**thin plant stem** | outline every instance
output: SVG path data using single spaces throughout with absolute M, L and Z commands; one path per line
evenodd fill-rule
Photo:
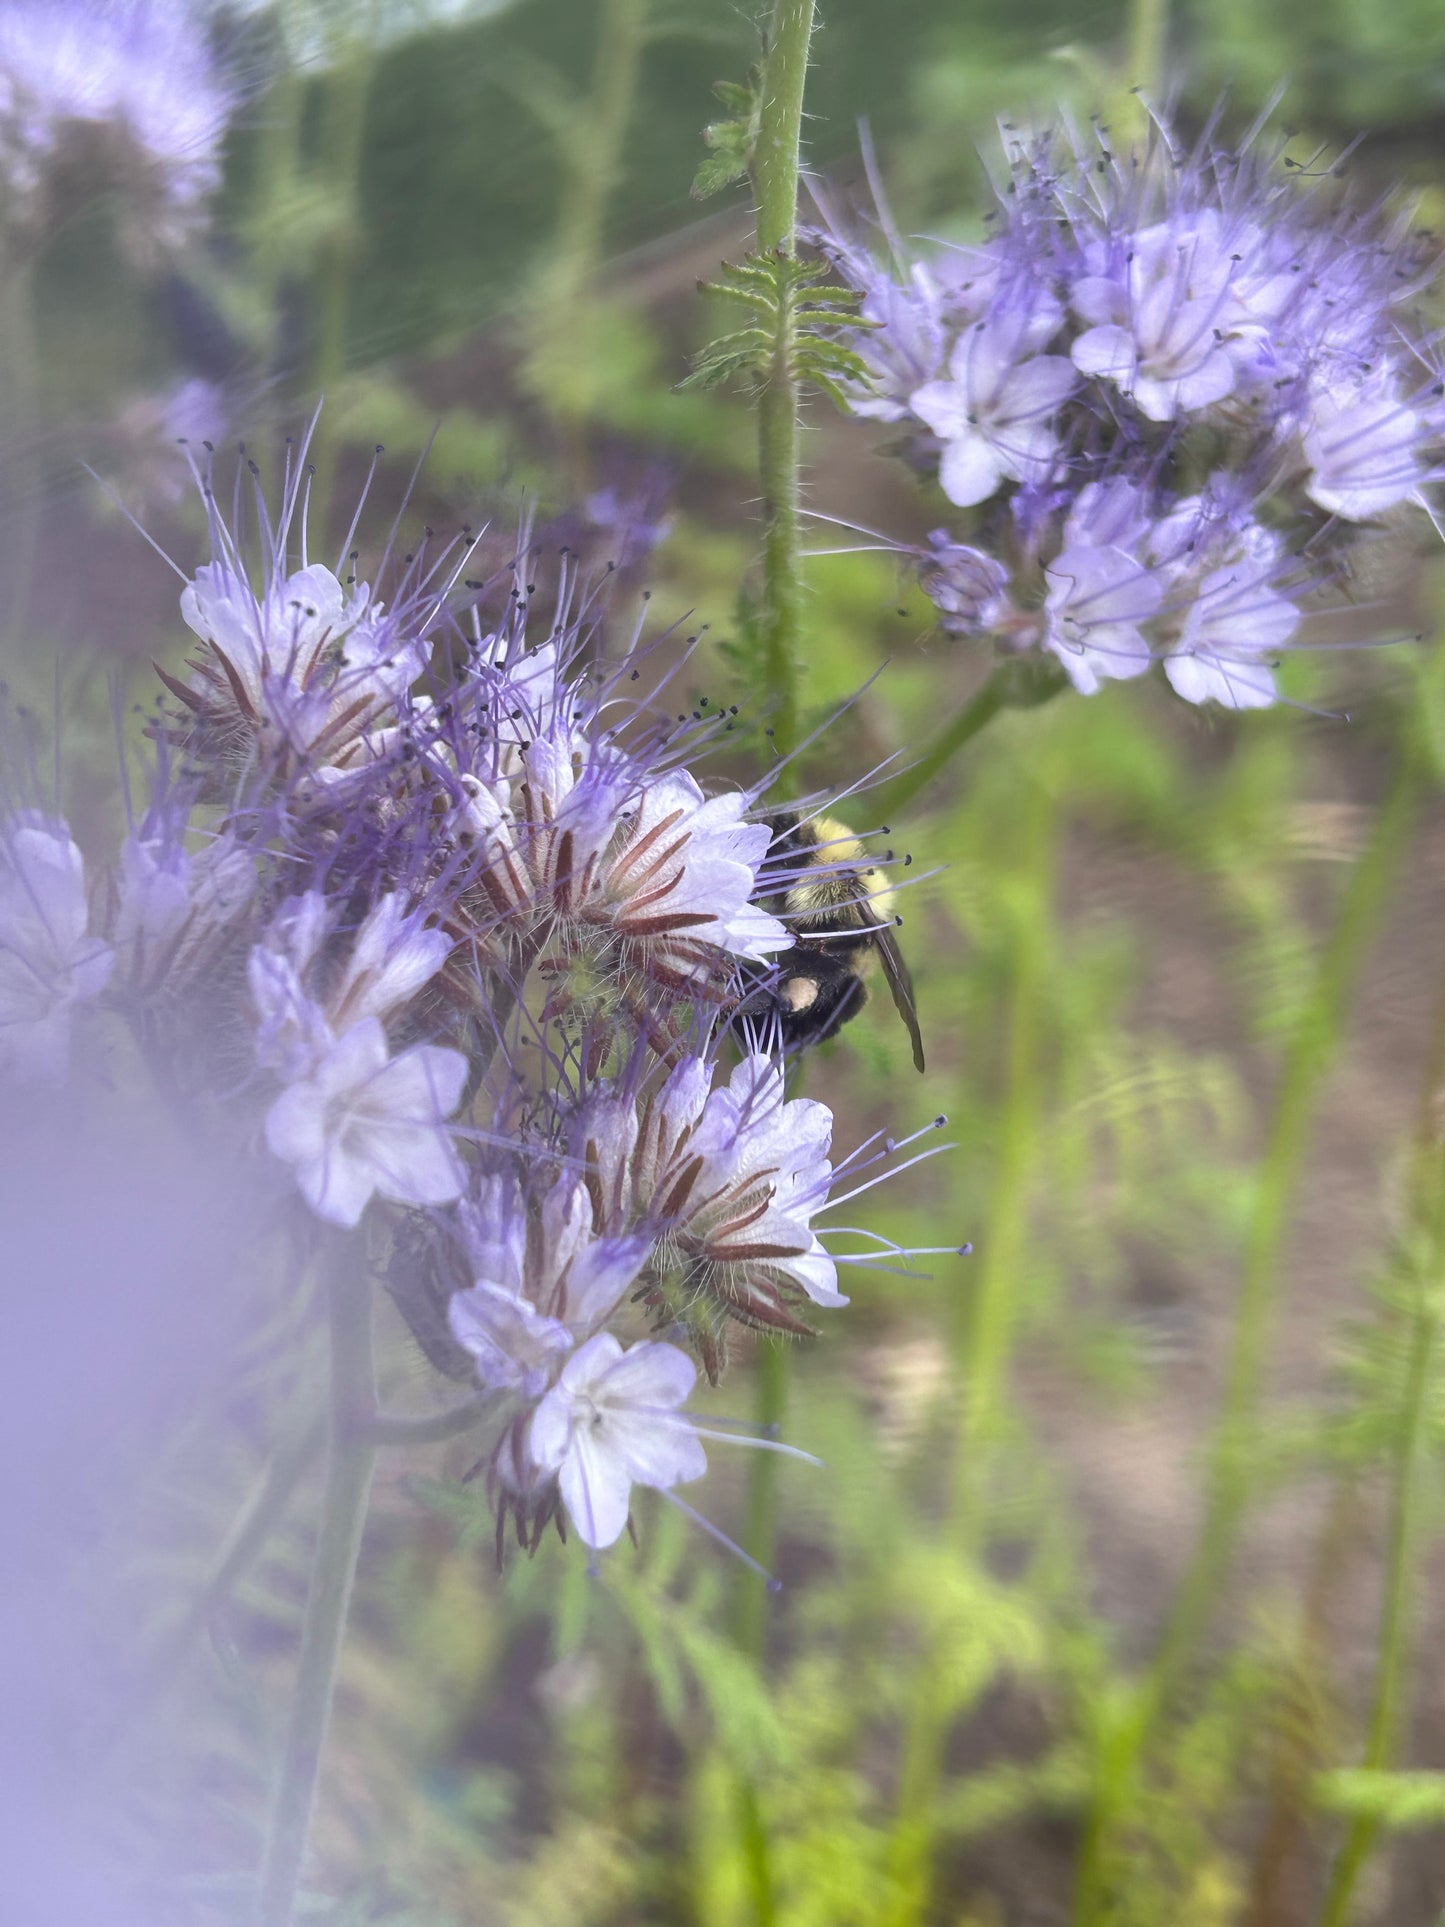
M 1315 1747 L 1302 1742 L 1292 1722 L 1277 1733 L 1246 1918 L 1247 1927 L 1274 1927 L 1287 1903 L 1286 1885 L 1305 1833 L 1309 1812 L 1309 1779 L 1320 1762 Z M 1445 1163 L 1438 1112 L 1445 1085 L 1445 989 L 1441 987 L 1416 1108 L 1406 1206 L 1412 1223 L 1429 1229 L 1433 1271 L 1437 1277 L 1445 1273 Z M 1320 1681 L 1329 1683 L 1332 1651 L 1329 1610 L 1339 1576 L 1349 1570 L 1349 1546 L 1360 1524 L 1361 1496 L 1358 1470 L 1348 1463 L 1337 1478 L 1315 1553 L 1299 1634 L 1299 1664 Z
M 786 354 L 780 352 L 756 396 L 763 529 L 762 580 L 757 617 L 771 724 L 777 748 L 786 754 L 796 744 L 798 721 L 798 653 L 803 599 L 802 564 L 799 386 Z M 752 172 L 757 204 L 757 252 L 795 254 L 803 99 L 814 21 L 814 0 L 775 0 L 762 71 L 759 131 Z M 772 1927 L 777 1910 L 771 1846 L 759 1790 L 750 1772 L 736 1769 L 740 1844 L 756 1927 Z M 765 1568 L 771 1563 L 775 1535 L 777 1470 L 771 1453 L 756 1453 L 750 1466 L 744 1543 L 751 1557 Z M 778 1427 L 786 1411 L 789 1371 L 784 1345 L 764 1339 L 758 1347 L 755 1369 L 755 1414 L 760 1430 Z M 752 1571 L 739 1574 L 734 1630 L 739 1646 L 761 1672 L 764 1665 L 767 1627 L 765 1582 Z
M 1127 1713 L 1102 1744 L 1095 1801 L 1084 1839 L 1075 1917 L 1080 1927 L 1091 1927 L 1105 1908 L 1106 1865 L 1114 1824 L 1130 1805 L 1138 1766 L 1203 1631 L 1227 1575 L 1252 1489 L 1250 1454 L 1275 1321 L 1281 1262 L 1324 1079 L 1335 1058 L 1363 958 L 1379 924 L 1414 817 L 1421 785 L 1419 751 L 1413 742 L 1403 750 L 1368 846 L 1353 870 L 1311 991 L 1287 1047 L 1247 1232 L 1222 1400 L 1211 1447 L 1205 1509 L 1194 1551 L 1174 1599 L 1157 1653 Z
M 326 1424 L 319 1418 L 273 1452 L 215 1557 L 209 1573 L 185 1609 L 182 1618 L 166 1632 L 152 1658 L 146 1664 L 129 1703 L 128 1711 L 149 1699 L 174 1673 L 180 1661 L 263 1549 L 285 1513 L 298 1484 L 321 1451 L 326 1435 Z
M 1419 1101 L 1408 1201 L 1414 1222 L 1429 1234 L 1424 1273 L 1414 1278 L 1407 1374 L 1392 1456 L 1389 1529 L 1384 1593 L 1381 1607 L 1373 1701 L 1362 1765 L 1376 1771 L 1389 1767 L 1394 1753 L 1409 1664 L 1412 1610 L 1421 1522 L 1422 1479 L 1429 1462 L 1428 1417 L 1430 1385 L 1436 1364 L 1445 1276 L 1445 1148 L 1437 1115 L 1445 1080 L 1445 995 L 1443 991 L 1437 1006 L 1433 1039 Z M 1321 1918 L 1321 1927 L 1345 1927 L 1360 1877 L 1377 1842 L 1379 1818 L 1363 1813 L 1351 1822 L 1336 1858 Z
M 787 354 L 779 354 L 757 396 L 758 441 L 763 523 L 763 571 L 757 621 L 776 747 L 785 754 L 795 748 L 798 732 L 798 677 L 803 608 L 799 384 Z M 757 252 L 795 254 L 803 96 L 815 15 L 814 0 L 775 0 L 763 69 L 760 118 L 753 172 L 757 204 Z
M 1427 1427 L 1428 1394 L 1439 1332 L 1438 1276 L 1419 1291 L 1411 1319 L 1411 1344 L 1405 1393 L 1393 1461 L 1388 1552 L 1378 1646 L 1373 1704 L 1362 1766 L 1375 1772 L 1388 1767 L 1393 1756 L 1409 1664 L 1413 1600 L 1423 1504 L 1423 1477 L 1429 1462 Z M 1321 1927 L 1346 1927 L 1358 1881 L 1381 1831 L 1379 1816 L 1366 1813 L 1353 1818 L 1336 1860 L 1321 1919 Z
M 1026 804 L 1019 876 L 1029 900 L 1020 903 L 1011 974 L 999 1160 L 971 1292 L 961 1302 L 957 1337 L 963 1403 L 950 1478 L 947 1537 L 966 1558 L 981 1555 L 985 1531 L 988 1470 L 1004 1399 L 1015 1325 L 1014 1306 L 1025 1262 L 1029 1204 L 1039 1146 L 1043 1100 L 1040 1051 L 1048 954 L 1048 932 L 1057 844 L 1057 804 L 1046 783 L 1034 782 Z M 951 1709 L 938 1692 L 938 1655 L 930 1648 L 917 1668 L 903 1741 L 896 1815 L 889 1847 L 889 1867 L 899 1899 L 889 1927 L 901 1927 L 927 1917 L 930 1898 L 930 1852 Z
M 552 405 L 556 370 L 564 362 L 589 374 L 596 359 L 595 330 L 587 305 L 595 293 L 602 262 L 609 206 L 621 180 L 643 53 L 647 44 L 649 0 L 605 0 L 600 8 L 590 89 L 585 103 L 580 104 L 561 142 L 564 175 L 556 231 L 541 289 L 539 351 L 534 357 L 534 378 L 543 405 Z M 573 491 L 585 490 L 588 480 L 581 421 L 564 418 L 564 462 Z
M 1127 76 L 1129 85 L 1151 93 L 1158 85 L 1162 67 L 1168 22 L 1168 0 L 1131 0 L 1127 52 Z
M 29 615 L 42 508 L 42 487 L 36 455 L 40 417 L 41 362 L 36 313 L 35 276 L 30 262 L 0 260 L 0 410 L 0 445 L 5 451 L 8 538 L 5 549 L 6 580 L 4 614 L 4 640 L 12 649 L 22 642 Z
M 302 1870 L 374 1468 L 375 1381 L 371 1286 L 360 1241 L 336 1237 L 324 1263 L 330 1334 L 330 1390 L 327 1476 L 303 1626 L 295 1687 L 257 1892 L 256 1927 L 291 1927 Z
M 488 1410 L 490 1402 L 483 1394 L 461 1401 L 436 1413 L 411 1416 L 377 1412 L 368 1427 L 367 1435 L 377 1447 L 404 1446 L 440 1443 L 462 1435 L 475 1426 Z
M 316 312 L 311 388 L 321 396 L 333 391 L 345 372 L 352 275 L 358 248 L 360 212 L 360 178 L 367 104 L 374 62 L 373 8 L 368 8 L 365 19 L 356 25 L 327 78 L 323 106 L 321 163 L 335 211 L 332 230 L 321 250 L 315 286 Z M 336 437 L 336 405 L 318 421 L 311 457 L 317 472 L 313 490 L 313 511 L 318 529 L 325 530 L 334 466 L 331 456 Z
M 760 1450 L 749 1455 L 744 1534 L 744 1543 L 750 1555 L 766 1568 L 772 1560 L 777 1509 L 775 1454 Z M 789 1372 L 785 1342 L 765 1337 L 759 1340 L 755 1360 L 755 1420 L 762 1437 L 775 1436 L 786 1419 Z M 764 1579 L 758 1574 L 746 1570 L 739 1577 L 736 1599 L 734 1633 L 739 1648 L 760 1664 L 765 1653 L 768 1593 Z
M 796 649 L 802 597 L 798 386 L 787 367 L 776 367 L 758 392 L 759 462 L 765 522 L 761 611 L 769 704 L 779 749 L 790 748 L 797 728 Z M 761 118 L 754 164 L 758 252 L 795 252 L 803 96 L 814 20 L 814 0 L 775 0 L 763 69 Z M 750 1466 L 746 1545 L 762 1566 L 771 1558 L 777 1472 L 770 1453 L 758 1453 Z M 756 1373 L 757 1421 L 762 1428 L 780 1423 L 787 1399 L 787 1357 L 781 1344 L 764 1342 L 758 1348 Z M 765 1627 L 765 1593 L 756 1574 L 741 1578 L 736 1631 L 741 1648 L 760 1661 Z
M 934 738 L 917 762 L 882 787 L 875 805 L 883 821 L 903 812 L 966 746 L 1006 709 L 1038 706 L 1069 686 L 1063 669 L 1049 662 L 1031 663 L 1020 661 L 1000 663 L 981 687 Z

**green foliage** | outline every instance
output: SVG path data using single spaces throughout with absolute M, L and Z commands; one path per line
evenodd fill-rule
M 1445 1772 L 1421 1770 L 1410 1771 L 1356 1768 L 1337 1768 L 1318 1775 L 1313 1786 L 1316 1802 L 1324 1811 L 1350 1818 L 1367 1818 L 1395 1832 L 1445 1826 Z
M 720 282 L 703 285 L 703 292 L 738 303 L 748 311 L 747 325 L 714 339 L 701 351 L 684 385 L 711 387 L 736 378 L 755 388 L 780 380 L 818 388 L 841 406 L 845 399 L 843 383 L 867 386 L 869 373 L 862 357 L 838 337 L 841 331 L 871 326 L 858 315 L 859 297 L 856 290 L 824 282 L 827 263 L 799 260 L 781 250 L 767 255 L 748 255 L 741 264 L 723 263 Z
M 703 139 L 710 152 L 699 166 L 690 191 L 694 199 L 704 199 L 749 176 L 759 131 L 761 108 L 761 73 L 755 66 L 745 84 L 718 80 L 712 90 L 730 111 L 729 118 L 705 126 Z

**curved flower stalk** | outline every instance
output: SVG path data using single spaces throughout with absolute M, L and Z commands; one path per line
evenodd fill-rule
M 833 218 L 814 238 L 860 295 L 869 328 L 854 340 L 871 378 L 849 397 L 855 413 L 901 426 L 906 457 L 962 515 L 912 557 L 947 632 L 1055 661 L 1082 694 L 1161 665 L 1185 700 L 1254 709 L 1276 700 L 1274 665 L 1337 581 L 1346 550 L 1382 521 L 1424 526 L 1445 451 L 1440 358 L 1416 307 L 1437 266 L 1402 218 L 1351 201 L 1329 177 L 1304 176 L 1257 135 L 1233 152 L 1218 145 L 1214 126 L 1186 153 L 1160 124 L 1143 153 L 1115 152 L 1102 133 L 1006 138 L 1007 172 L 986 242 L 914 261 L 890 231 L 890 258 L 878 261 Z
M 206 203 L 219 182 L 222 139 L 237 102 L 237 89 L 215 60 L 201 13 L 177 0 L 11 0 L 0 13 L 0 177 L 6 186 L 6 220 L 14 237 L 35 237 L 63 210 L 67 194 L 118 194 L 125 241 L 145 261 L 181 242 L 204 218 Z

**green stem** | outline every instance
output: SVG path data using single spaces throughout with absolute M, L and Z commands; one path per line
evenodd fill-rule
M 1432 1294 L 1439 1282 L 1433 1278 L 1419 1295 L 1412 1317 L 1411 1347 L 1404 1403 L 1394 1457 L 1386 1579 L 1380 1626 L 1374 1700 L 1362 1766 L 1378 1772 L 1391 1764 L 1409 1663 L 1411 1621 L 1422 1510 L 1422 1477 L 1428 1465 L 1428 1393 L 1440 1320 Z M 1321 1927 L 1345 1927 L 1358 1879 L 1374 1847 L 1381 1826 L 1377 1815 L 1361 1814 L 1352 1821 L 1337 1858 L 1321 1918 Z
M 375 1373 L 373 1353 L 371 1288 L 360 1241 L 337 1237 L 328 1256 L 326 1282 L 331 1350 L 328 1471 L 303 1627 L 294 1696 L 262 1863 L 255 1918 L 258 1927 L 291 1927 L 315 1799 L 320 1763 L 334 1696 L 336 1675 L 366 1516 L 376 1451 L 371 1434 L 375 1421 Z
M 42 508 L 42 485 L 37 454 L 41 407 L 41 360 L 35 303 L 35 277 L 30 263 L 0 261 L 0 408 L 0 443 L 6 450 L 5 512 L 10 531 L 5 553 L 4 642 L 12 651 L 22 645 L 29 615 Z
M 1168 0 L 1131 0 L 1127 57 L 1127 80 L 1129 85 L 1150 93 L 1157 87 L 1161 73 L 1168 19 Z
M 1028 797 L 1018 874 L 1029 895 L 1019 903 L 1007 1028 L 1004 1106 L 998 1160 L 987 1225 L 957 1339 L 963 1405 L 949 1489 L 948 1537 L 966 1559 L 980 1557 L 984 1540 L 988 1473 L 1004 1398 L 1014 1331 L 1013 1309 L 1025 1263 L 1030 1195 L 1039 1148 L 1042 1107 L 1040 1049 L 1048 959 L 1048 932 L 1057 840 L 1057 805 L 1046 783 L 1035 782 Z M 903 1927 L 927 1916 L 930 1899 L 930 1853 L 947 1736 L 954 1710 L 938 1692 L 938 1656 L 931 1648 L 917 1669 L 903 1742 L 896 1816 L 889 1848 L 889 1871 L 898 1897 L 889 1927 Z
M 331 410 L 323 410 L 313 443 L 311 458 L 318 470 L 311 503 L 317 531 L 324 536 L 333 479 L 333 451 L 337 436 L 336 387 L 346 370 L 348 322 L 352 277 L 360 236 L 360 177 L 367 105 L 374 59 L 372 8 L 355 26 L 348 45 L 340 50 L 325 84 L 321 144 L 321 165 L 333 203 L 333 229 L 321 248 L 315 286 L 317 310 L 311 386 L 318 396 L 332 395 Z
M 147 1665 L 136 1697 L 144 1697 L 173 1673 L 175 1667 L 261 1551 L 281 1519 L 299 1482 L 318 1454 L 326 1436 L 324 1423 L 318 1420 L 286 1444 L 276 1450 L 260 1476 L 216 1556 L 209 1575 L 185 1610 L 184 1616 L 165 1637 L 160 1650 Z
M 577 367 L 589 378 L 596 361 L 596 331 L 587 304 L 595 292 L 602 261 L 609 206 L 621 180 L 643 52 L 646 46 L 650 0 L 604 0 L 598 23 L 590 90 L 561 149 L 565 164 L 556 231 L 542 287 L 538 351 L 532 358 L 534 384 L 542 400 L 556 411 L 557 370 L 570 363 L 569 393 L 593 394 L 592 379 L 577 380 Z M 579 421 L 563 422 L 570 431 L 564 451 L 572 489 L 579 494 L 587 488 L 587 463 Z
M 1059 666 L 1049 661 L 1018 660 L 999 663 L 985 683 L 931 742 L 917 762 L 884 785 L 874 805 L 881 821 L 901 814 L 924 791 L 961 750 L 1005 709 L 1038 706 L 1069 686 L 1067 676 Z
M 462 1401 L 434 1414 L 412 1416 L 377 1412 L 367 1428 L 366 1436 L 374 1446 L 401 1446 L 440 1443 L 461 1435 L 475 1426 L 489 1408 L 489 1401 L 483 1394 Z
M 776 1454 L 761 1450 L 749 1456 L 743 1543 L 752 1558 L 766 1568 L 772 1560 L 776 1519 Z M 775 1436 L 785 1422 L 789 1379 L 787 1350 L 783 1340 L 760 1338 L 755 1357 L 755 1422 L 762 1436 Z M 765 1580 L 757 1574 L 746 1570 L 740 1576 L 736 1598 L 734 1633 L 739 1648 L 756 1662 L 762 1662 L 766 1644 L 768 1591 Z
M 780 352 L 757 397 L 759 460 L 763 521 L 763 571 L 758 623 L 776 746 L 784 755 L 795 747 L 798 734 L 798 671 L 803 599 L 801 539 L 800 392 L 789 354 Z M 815 12 L 814 0 L 775 0 L 763 72 L 759 129 L 752 170 L 757 198 L 757 252 L 795 254 L 803 98 Z
M 1130 1710 L 1103 1747 L 1096 1798 L 1083 1848 L 1075 1916 L 1081 1927 L 1100 1919 L 1105 1905 L 1105 1867 L 1113 1825 L 1131 1804 L 1138 1765 L 1204 1627 L 1230 1565 L 1254 1478 L 1250 1460 L 1261 1388 L 1274 1328 L 1280 1264 L 1322 1084 L 1338 1049 L 1350 998 L 1370 940 L 1375 932 L 1413 820 L 1420 784 L 1418 750 L 1405 748 L 1367 849 L 1354 869 L 1309 998 L 1288 1045 L 1249 1222 L 1222 1400 L 1211 1449 L 1205 1510 L 1193 1556 L 1176 1593 L 1158 1651 Z

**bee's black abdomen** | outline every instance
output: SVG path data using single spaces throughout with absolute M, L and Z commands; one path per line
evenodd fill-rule
M 829 946 L 804 943 L 795 945 L 775 959 L 775 971 L 743 1004 L 734 1025 L 755 1030 L 775 1022 L 784 1052 L 795 1052 L 829 1040 L 864 1007 L 869 992 L 858 971 L 855 945 L 837 953 Z

